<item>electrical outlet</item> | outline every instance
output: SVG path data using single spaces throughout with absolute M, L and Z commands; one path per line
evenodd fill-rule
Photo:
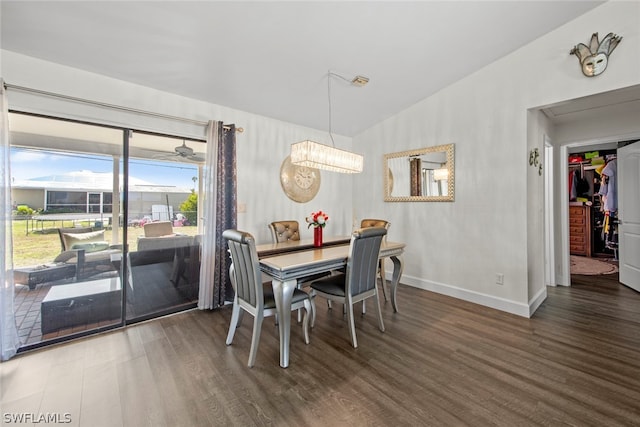
M 237 212 L 240 213 L 246 213 L 246 204 L 244 203 L 238 203 L 237 206 Z
M 496 284 L 501 285 L 505 284 L 504 283 L 504 274 L 500 273 L 496 273 Z

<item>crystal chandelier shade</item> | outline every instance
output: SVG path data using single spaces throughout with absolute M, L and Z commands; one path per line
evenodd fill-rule
M 305 140 L 291 145 L 291 161 L 293 164 L 336 172 L 345 173 L 360 173 L 363 169 L 363 156 L 358 154 L 336 148 L 308 140 Z

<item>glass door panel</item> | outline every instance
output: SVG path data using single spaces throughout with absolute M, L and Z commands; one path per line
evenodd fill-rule
M 197 303 L 199 284 L 199 249 L 197 200 L 198 196 L 198 177 L 204 161 L 205 143 L 197 141 L 133 132 L 130 139 L 128 172 L 129 176 L 127 233 L 129 246 L 128 261 L 129 268 L 128 279 L 127 320 L 143 319 L 192 307 Z
M 113 173 L 122 158 L 123 130 L 10 112 L 9 123 L 11 148 L 12 200 L 14 207 L 13 218 L 15 301 L 17 325 L 24 347 L 122 324 L 123 293 L 120 279 L 123 251 L 123 229 L 119 224 L 119 206 L 109 202 L 107 209 L 103 209 L 103 194 L 119 194 L 121 177 Z

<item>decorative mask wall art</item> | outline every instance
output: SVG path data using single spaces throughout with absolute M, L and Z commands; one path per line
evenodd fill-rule
M 581 43 L 573 47 L 570 53 L 577 56 L 581 65 L 583 74 L 588 77 L 596 76 L 603 73 L 607 67 L 609 56 L 620 42 L 622 37 L 611 33 L 607 34 L 601 42 L 598 39 L 598 32 L 592 34 L 589 46 Z

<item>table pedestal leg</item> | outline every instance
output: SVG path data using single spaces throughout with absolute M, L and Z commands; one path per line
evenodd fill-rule
M 390 284 L 392 307 L 393 305 L 394 312 L 398 312 L 396 295 L 397 287 L 399 283 L 400 278 L 402 274 L 403 266 L 403 262 L 401 256 L 392 256 L 389 258 L 393 261 L 394 266 L 391 283 Z

